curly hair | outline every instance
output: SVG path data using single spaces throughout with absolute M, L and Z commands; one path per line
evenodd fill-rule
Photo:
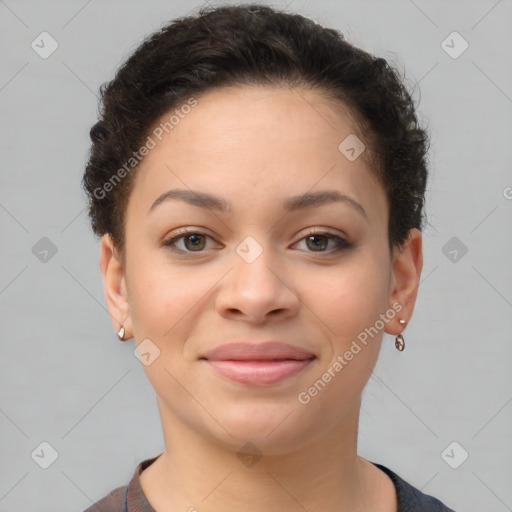
M 125 212 L 140 157 L 138 151 L 159 119 L 185 102 L 192 105 L 193 97 L 214 88 L 251 84 L 294 87 L 303 86 L 319 90 L 348 109 L 358 121 L 358 128 L 364 131 L 374 163 L 370 168 L 385 190 L 389 209 L 388 238 L 390 248 L 403 245 L 411 228 L 423 229 L 425 189 L 427 180 L 428 133 L 419 124 L 412 99 L 397 71 L 385 59 L 374 56 L 350 44 L 339 31 L 324 27 L 305 17 L 258 4 L 236 6 L 204 7 L 195 15 L 175 19 L 144 39 L 119 68 L 113 80 L 100 85 L 99 121 L 90 129 L 91 146 L 81 186 L 88 194 L 88 212 L 94 234 L 100 236 L 108 232 L 124 260 L 125 238 Z

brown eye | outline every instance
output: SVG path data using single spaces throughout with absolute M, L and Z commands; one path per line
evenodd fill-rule
M 327 237 L 323 235 L 308 235 L 310 236 L 306 237 L 307 245 L 310 248 L 319 249 L 317 248 L 324 249 L 328 244 L 328 237 Z M 311 245 L 307 243 L 311 241 Z
M 187 235 L 183 237 L 185 246 L 188 249 L 194 250 L 199 249 L 199 250 L 204 248 L 205 243 L 204 242 L 204 238 L 202 234 L 193 234 L 191 235 Z M 187 241 L 189 241 L 190 245 L 187 244 Z M 201 240 L 201 237 L 203 237 L 203 240 Z
M 206 244 L 206 238 L 211 238 L 207 235 L 200 232 L 183 230 L 161 243 L 164 246 L 169 247 L 172 251 L 180 253 L 195 252 L 202 252 Z M 183 248 L 185 249 L 176 247 L 177 242 L 181 242 L 183 239 Z
M 344 239 L 338 236 L 328 232 L 322 232 L 312 231 L 302 238 L 299 242 L 305 241 L 308 252 L 325 253 L 335 253 L 344 249 L 351 247 L 351 244 Z M 330 242 L 334 242 L 334 248 L 330 250 L 325 250 L 328 246 Z

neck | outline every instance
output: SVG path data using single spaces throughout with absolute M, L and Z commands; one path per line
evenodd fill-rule
M 369 489 L 378 487 L 376 473 L 382 473 L 370 463 L 357 455 L 357 430 L 360 401 L 345 423 L 297 449 L 278 454 L 265 454 L 265 448 L 255 455 L 242 455 L 239 448 L 228 448 L 216 441 L 199 435 L 168 412 L 161 409 L 166 449 L 158 459 L 142 473 L 140 479 L 143 490 L 155 510 L 172 510 L 210 512 L 221 510 L 227 512 L 242 510 L 249 512 L 288 510 L 306 511 L 335 510 L 341 512 L 354 512 L 368 510 L 373 503 Z M 238 447 L 244 446 L 245 442 L 239 442 Z

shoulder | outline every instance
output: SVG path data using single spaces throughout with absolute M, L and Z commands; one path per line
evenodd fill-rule
M 376 466 L 383 471 L 390 477 L 394 484 L 397 492 L 398 512 L 456 512 L 434 497 L 426 494 L 410 484 L 391 470 L 383 465 L 371 462 Z
M 145 496 L 140 483 L 140 476 L 141 472 L 154 462 L 160 455 L 144 460 L 138 464 L 128 485 L 117 487 L 101 499 L 82 512 L 155 512 Z
M 126 508 L 126 493 L 129 486 L 123 486 L 114 489 L 107 495 L 95 503 L 82 512 L 125 512 Z

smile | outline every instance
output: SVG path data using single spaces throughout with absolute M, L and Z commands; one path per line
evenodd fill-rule
M 314 356 L 313 358 L 297 360 L 295 359 L 271 360 L 205 360 L 217 373 L 233 381 L 252 386 L 266 386 L 278 383 L 296 375 L 305 369 L 314 359 Z

